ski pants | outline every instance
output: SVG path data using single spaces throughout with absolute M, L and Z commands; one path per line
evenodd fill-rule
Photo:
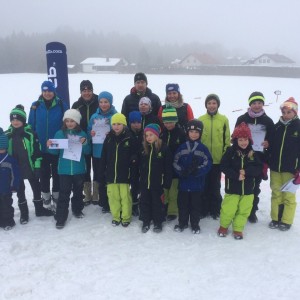
M 58 173 L 58 155 L 53 155 L 49 153 L 43 153 L 42 155 L 41 168 L 40 167 L 41 172 L 41 176 L 40 180 L 41 184 L 41 191 L 44 193 L 50 193 L 50 180 L 52 176 L 52 192 L 59 192 L 60 186 L 59 182 L 60 182 L 59 176 Z
M 177 203 L 178 193 L 178 178 L 174 178 L 173 177 L 172 182 L 170 189 L 164 189 L 164 193 L 165 201 L 168 205 L 167 215 L 178 215 L 178 207 Z
M 9 194 L 0 194 L 0 227 L 13 226 L 15 225 L 14 216 L 14 212 L 12 195 L 11 193 Z

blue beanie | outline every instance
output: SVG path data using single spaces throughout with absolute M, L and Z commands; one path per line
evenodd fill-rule
M 180 88 L 178 84 L 174 83 L 170 83 L 166 85 L 166 94 L 169 92 L 174 91 L 178 93 L 180 93 Z
M 55 91 L 55 87 L 54 84 L 50 81 L 44 81 L 41 86 L 41 90 L 42 92 L 47 91 L 55 93 L 56 89 Z
M 137 122 L 138 123 L 142 123 L 142 116 L 140 112 L 138 111 L 133 111 L 129 113 L 129 124 Z
M 3 131 L 3 130 L 0 126 L 0 150 L 7 149 L 8 149 L 8 139 L 4 132 Z
M 104 98 L 108 100 L 111 106 L 113 102 L 113 95 L 110 93 L 106 91 L 104 91 L 100 93 L 98 97 L 98 101 L 100 101 L 100 99 Z

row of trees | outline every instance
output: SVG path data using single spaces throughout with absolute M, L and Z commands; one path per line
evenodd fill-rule
M 92 32 L 88 34 L 68 28 L 64 27 L 58 29 L 51 33 L 37 34 L 14 33 L 9 36 L 0 39 L 0 73 L 33 72 L 44 72 L 46 67 L 45 47 L 48 42 L 56 41 L 64 43 L 67 47 L 68 63 L 77 65 L 87 57 L 122 57 L 126 59 L 130 62 L 142 66 L 169 65 L 173 60 L 177 58 L 181 59 L 186 55 L 193 52 L 206 52 L 220 60 L 230 53 L 220 45 L 216 44 L 202 44 L 197 42 L 183 45 L 173 44 L 160 44 L 156 42 L 145 42 L 133 35 L 124 35 L 114 32 L 105 35 L 100 32 Z

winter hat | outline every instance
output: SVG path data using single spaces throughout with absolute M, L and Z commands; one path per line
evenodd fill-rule
M 250 141 L 252 145 L 253 142 L 250 128 L 248 126 L 245 122 L 241 122 L 237 127 L 236 126 L 231 136 L 232 140 L 233 143 L 234 139 L 243 138 L 248 138 Z
M 47 91 L 55 93 L 56 89 L 55 91 L 55 87 L 54 84 L 50 81 L 44 81 L 41 86 L 41 90 L 42 92 Z
M 127 123 L 125 115 L 124 115 L 120 113 L 117 113 L 113 115 L 111 119 L 111 124 L 124 124 L 122 125 L 127 126 Z
M 134 83 L 138 82 L 136 81 L 140 81 L 142 80 L 146 82 L 146 84 L 148 84 L 146 75 L 145 74 L 140 72 L 141 73 L 136 73 L 134 77 Z
M 260 92 L 256 92 L 258 91 L 251 93 L 251 95 L 250 95 L 248 100 L 249 106 L 250 106 L 252 102 L 256 101 L 260 101 L 263 102 L 264 105 L 265 100 L 264 95 Z
M 154 134 L 158 137 L 159 137 L 160 133 L 161 132 L 160 127 L 159 125 L 155 123 L 150 123 L 152 124 L 148 124 L 144 129 L 144 133 L 146 133 L 148 131 L 152 132 Z
M 291 97 L 283 103 L 281 104 L 280 109 L 282 110 L 284 108 L 288 108 L 289 110 L 293 110 L 297 116 L 298 110 L 298 104 L 293 97 Z
M 162 114 L 162 119 L 163 123 L 174 122 L 172 123 L 177 123 L 178 121 L 178 117 L 177 112 L 175 108 L 170 106 L 163 109 Z
M 80 121 L 82 117 L 79 111 L 75 109 L 69 109 L 67 110 L 66 110 L 63 117 L 63 122 L 66 119 L 71 119 L 75 121 L 79 126 L 80 122 Z
M 8 139 L 4 132 L 2 128 L 0 126 L 0 150 L 7 149 L 8 149 Z
M 10 121 L 13 121 L 11 120 L 16 119 L 20 121 L 24 124 L 26 123 L 26 112 L 24 110 L 24 106 L 20 104 L 18 104 L 10 113 Z
M 178 93 L 180 93 L 180 88 L 178 84 L 174 83 L 170 83 L 166 85 L 166 94 L 169 92 L 174 91 Z
M 197 130 L 200 134 L 201 136 L 203 129 L 203 123 L 201 121 L 197 119 L 192 119 L 194 120 L 190 120 L 187 124 L 186 128 L 187 132 L 190 130 Z
M 142 97 L 139 102 L 139 105 L 144 104 L 148 104 L 150 108 L 151 111 L 151 107 L 152 107 L 150 98 L 146 97 Z
M 102 92 L 98 95 L 98 101 L 100 101 L 100 99 L 104 98 L 108 100 L 111 106 L 113 102 L 113 95 L 110 93 L 106 91 L 104 91 Z
M 130 125 L 132 123 L 141 123 L 142 121 L 142 116 L 140 112 L 138 111 L 133 111 L 129 113 L 129 121 Z
M 80 92 L 82 92 L 84 90 L 89 90 L 93 91 L 93 87 L 92 83 L 88 80 L 83 80 L 80 84 Z
M 219 108 L 220 106 L 220 100 L 218 95 L 214 94 L 210 94 L 206 97 L 205 104 L 206 109 L 207 107 L 207 103 L 211 100 L 215 100 L 217 103 Z

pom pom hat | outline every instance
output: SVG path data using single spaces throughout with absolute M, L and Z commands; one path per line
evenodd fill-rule
M 2 128 L 0 126 L 0 150 L 8 149 L 8 139 L 4 132 Z
M 264 95 L 260 92 L 256 92 L 258 91 L 251 93 L 251 95 L 250 95 L 248 100 L 249 106 L 250 106 L 252 102 L 256 101 L 260 101 L 263 102 L 264 105 L 265 100 Z
M 55 88 L 54 84 L 50 81 L 44 81 L 41 86 L 41 91 L 44 92 L 46 91 L 55 93 Z
M 232 140 L 232 143 L 235 139 L 242 138 L 248 138 L 250 141 L 252 145 L 253 143 L 250 127 L 249 129 L 248 125 L 244 122 L 243 122 L 236 127 L 235 128 L 231 136 Z
M 75 121 L 79 126 L 80 122 L 80 121 L 82 117 L 79 111 L 75 109 L 68 109 L 70 110 L 66 110 L 63 117 L 63 122 L 66 119 L 71 119 Z
M 111 124 L 124 124 L 122 125 L 127 126 L 127 123 L 125 115 L 124 115 L 120 113 L 117 113 L 113 115 L 111 119 Z
M 286 108 L 295 112 L 296 116 L 298 113 L 298 104 L 293 97 L 291 97 L 283 103 L 281 104 L 280 109 Z
M 159 125 L 155 123 L 152 123 L 148 125 L 144 128 L 144 133 L 146 133 L 148 131 L 152 132 L 154 134 L 158 137 L 159 137 L 160 133 L 161 132 L 160 127 Z
M 24 106 L 20 104 L 16 106 L 10 113 L 10 121 L 14 120 L 15 119 L 19 120 L 20 121 L 24 124 L 26 123 L 26 117 L 27 119 L 26 112 L 24 110 Z

